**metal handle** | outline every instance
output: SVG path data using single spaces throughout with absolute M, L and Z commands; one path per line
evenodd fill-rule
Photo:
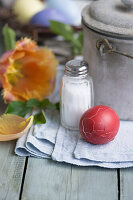
M 96 42 L 96 46 L 99 51 L 100 51 L 101 55 L 109 53 L 113 53 L 128 57 L 129 58 L 133 59 L 133 56 L 129 55 L 126 53 L 118 51 L 117 50 L 113 48 L 112 44 L 106 39 L 101 39 L 103 40 L 99 40 Z

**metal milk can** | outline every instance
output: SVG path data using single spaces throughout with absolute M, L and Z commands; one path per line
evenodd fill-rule
M 82 16 L 82 21 L 84 33 L 84 52 L 83 50 L 84 59 L 89 63 L 90 67 L 90 74 L 93 78 L 94 86 L 95 105 L 106 105 L 111 107 L 115 109 L 121 119 L 126 120 L 133 120 L 133 0 L 99 0 L 95 1 L 88 6 L 83 9 Z

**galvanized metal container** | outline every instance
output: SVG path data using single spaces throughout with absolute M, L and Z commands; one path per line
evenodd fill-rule
M 82 21 L 84 33 L 84 52 L 83 50 L 84 59 L 89 63 L 90 69 L 90 74 L 93 78 L 94 86 L 95 101 L 95 105 L 106 105 L 111 107 L 115 109 L 121 119 L 126 120 L 133 120 L 133 0 L 99 0 L 92 2 L 89 6 L 85 7 L 82 13 Z

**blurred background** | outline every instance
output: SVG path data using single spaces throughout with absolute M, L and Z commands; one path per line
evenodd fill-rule
M 67 36 L 66 34 L 64 38 L 63 31 L 69 28 L 53 24 L 51 28 L 51 20 L 57 21 L 63 24 L 68 25 L 72 28 L 74 32 L 77 37 L 81 38 L 81 34 L 82 30 L 81 19 L 81 12 L 84 7 L 88 4 L 94 0 L 0 0 L 0 42 L 1 48 L 3 43 L 2 29 L 6 24 L 15 31 L 16 35 L 16 39 L 23 37 L 29 37 L 33 39 L 41 46 L 46 46 L 50 47 L 58 58 L 61 63 L 64 63 L 76 54 L 77 55 L 82 53 L 73 46 L 73 42 L 66 40 L 69 36 L 69 31 Z M 0 54 L 4 51 L 0 48 Z

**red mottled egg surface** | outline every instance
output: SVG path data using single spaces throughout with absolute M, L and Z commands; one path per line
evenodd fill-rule
M 120 124 L 120 120 L 116 112 L 111 108 L 107 106 L 99 105 L 97 106 L 95 106 L 85 112 L 81 118 L 80 123 L 80 132 L 83 138 L 88 142 L 94 144 L 104 144 L 109 142 L 113 140 L 115 137 L 119 129 Z

